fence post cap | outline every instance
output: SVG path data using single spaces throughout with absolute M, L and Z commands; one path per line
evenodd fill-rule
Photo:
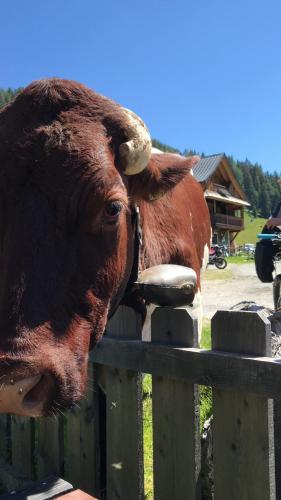
M 212 349 L 260 356 L 271 356 L 271 326 L 270 322 L 261 311 L 243 311 L 221 310 L 216 312 L 211 321 Z
M 268 318 L 262 310 L 256 311 L 250 311 L 242 310 L 238 311 L 226 309 L 221 309 L 216 311 L 211 320 L 212 325 L 217 321 L 225 320 L 229 320 L 233 319 L 234 320 L 239 317 L 243 317 L 244 321 L 250 320 L 259 323 L 270 326 L 270 322 Z M 255 317 L 255 319 L 252 318 Z
M 156 307 L 152 314 L 151 321 L 151 340 L 156 341 L 167 342 L 171 344 L 183 345 L 187 347 L 198 347 L 198 322 L 196 317 L 192 313 L 189 307 L 182 306 L 178 307 L 164 306 L 166 307 Z

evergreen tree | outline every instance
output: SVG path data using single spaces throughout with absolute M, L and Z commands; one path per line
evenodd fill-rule
M 20 88 L 13 90 L 11 88 L 5 89 L 0 88 L 0 107 L 1 107 L 9 102 L 21 89 L 22 88 Z
M 161 150 L 161 151 L 166 152 L 181 154 L 179 150 L 163 143 L 156 139 L 152 139 L 152 143 L 153 147 L 154 147 Z

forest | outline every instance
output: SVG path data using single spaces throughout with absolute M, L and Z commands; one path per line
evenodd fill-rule
M 251 205 L 251 211 L 254 217 L 259 216 L 267 218 L 268 216 L 280 200 L 280 190 L 276 181 L 281 176 L 276 171 L 272 173 L 264 171 L 261 165 L 257 163 L 252 163 L 249 159 L 241 160 L 234 159 L 233 155 L 227 157 L 236 177 L 245 193 Z M 153 145 L 163 151 L 182 154 L 186 156 L 196 154 L 201 156 L 205 156 L 203 152 L 199 152 L 191 149 L 186 148 L 182 151 L 163 143 L 156 139 L 153 139 Z M 0 88 L 0 107 L 7 104 L 21 89 L 4 89 Z

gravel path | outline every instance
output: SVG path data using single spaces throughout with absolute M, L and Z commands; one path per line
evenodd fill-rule
M 273 308 L 272 293 L 272 284 L 261 283 L 257 277 L 255 271 L 255 265 L 252 263 L 239 265 L 237 264 L 228 264 L 226 271 L 229 269 L 232 275 L 229 279 L 226 273 L 226 279 L 215 279 L 209 280 L 203 278 L 202 286 L 203 306 L 203 316 L 209 318 L 219 309 L 227 309 L 236 304 L 242 301 L 253 301 L 260 305 Z M 213 271 L 212 274 L 217 273 L 219 275 L 225 271 L 213 267 L 209 268 Z

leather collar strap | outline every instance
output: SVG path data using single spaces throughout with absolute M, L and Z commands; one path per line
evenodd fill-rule
M 142 232 L 140 222 L 140 211 L 138 206 L 134 205 L 132 209 L 132 224 L 134 235 L 134 240 L 133 253 L 134 251 L 133 259 L 133 263 L 128 283 L 125 291 L 125 295 L 129 293 L 132 290 L 134 282 L 137 281 L 139 273 L 140 265 L 140 249 L 142 245 Z
M 133 239 L 134 237 L 133 246 L 133 262 L 130 275 L 123 295 L 123 299 L 127 295 L 129 295 L 133 289 L 134 285 L 138 278 L 140 265 L 139 263 L 140 259 L 140 250 L 142 243 L 142 233 L 140 223 L 140 212 L 138 206 L 134 205 L 131 210 L 132 216 L 131 214 L 131 218 L 133 233 Z M 110 308 L 108 317 L 111 318 L 115 312 L 118 307 L 119 302 L 117 302 L 112 306 Z

